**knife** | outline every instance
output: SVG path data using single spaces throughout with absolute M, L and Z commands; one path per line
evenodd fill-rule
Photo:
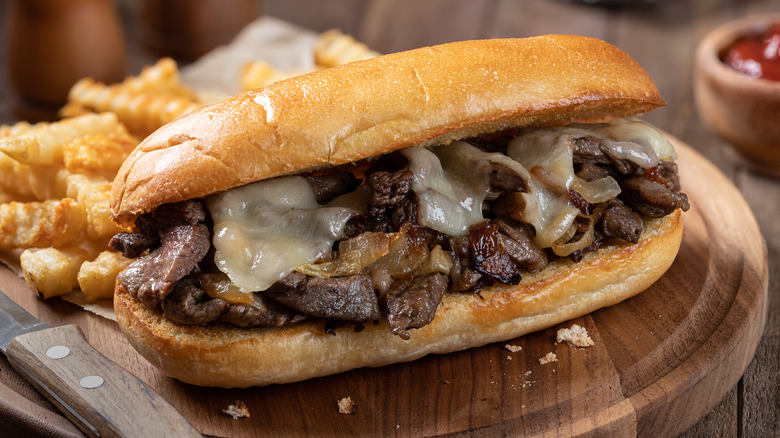
M 0 350 L 8 359 L 10 364 L 57 407 L 88 436 L 99 437 L 198 437 L 202 436 L 174 407 L 140 380 L 97 351 L 87 342 L 81 329 L 75 325 L 66 325 L 53 328 L 36 318 L 0 291 Z

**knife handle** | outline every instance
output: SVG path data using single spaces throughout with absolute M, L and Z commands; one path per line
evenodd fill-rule
M 76 325 L 66 325 L 20 335 L 11 341 L 6 352 L 10 363 L 87 435 L 106 437 L 174 437 L 198 437 L 202 436 L 174 407 L 140 380 L 104 356 L 87 343 L 82 331 Z

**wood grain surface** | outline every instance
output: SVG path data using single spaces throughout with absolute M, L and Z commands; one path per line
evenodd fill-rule
M 87 435 L 91 437 L 122 437 L 136 435 L 163 437 L 195 437 L 201 435 L 192 425 L 164 400 L 136 377 L 103 356 L 88 343 L 79 327 L 75 325 L 63 325 L 20 335 L 11 340 L 6 350 L 10 365 L 26 377 L 29 382 Z M 154 418 L 154 421 L 138 421 L 138 418 Z M 50 355 L 52 347 L 61 349 Z M 133 411 L 133 417 L 126 414 Z
M 647 291 L 623 303 L 521 338 L 453 354 L 428 356 L 418 361 L 374 369 L 359 369 L 338 375 L 292 384 L 236 390 L 194 387 L 167 378 L 143 360 L 125 341 L 115 324 L 53 300 L 43 301 L 32 298 L 21 280 L 5 271 L 0 279 L 3 290 L 41 318 L 54 325 L 68 321 L 81 327 L 94 347 L 144 381 L 175 406 L 204 434 L 223 437 L 276 436 L 432 436 L 488 434 L 528 435 L 547 433 L 565 436 L 584 434 L 670 436 L 684 432 L 708 413 L 739 380 L 753 357 L 765 324 L 767 304 L 767 259 L 763 239 L 751 210 L 733 184 L 707 160 L 678 141 L 680 173 L 693 208 L 684 215 L 685 231 L 680 253 L 669 271 Z M 586 328 L 595 342 L 593 347 L 579 349 L 555 342 L 557 330 L 576 323 Z M 247 405 L 252 416 L 236 420 L 221 412 L 237 399 Z M 357 404 L 355 415 L 338 414 L 337 401 L 348 396 Z M 557 362 L 543 364 L 538 360 L 550 352 L 557 354 Z M 709 175 L 706 184 L 690 179 L 695 175 Z M 511 352 L 506 345 L 523 347 L 520 352 Z M 69 424 L 62 418 L 64 431 Z
M 685 142 L 715 165 L 739 190 L 754 213 L 766 243 L 768 255 L 768 316 L 764 333 L 753 360 L 743 375 L 719 401 L 706 400 L 715 408 L 681 436 L 686 437 L 780 437 L 780 264 L 780 181 L 751 172 L 735 159 L 730 145 L 703 125 L 693 103 L 693 52 L 704 35 L 720 24 L 751 15 L 780 12 L 778 0 L 699 0 L 646 2 L 631 0 L 629 6 L 618 4 L 590 6 L 577 1 L 553 0 L 332 0 L 261 0 L 263 12 L 315 31 L 338 27 L 379 52 L 389 52 L 455 40 L 496 37 L 519 37 L 550 33 L 571 33 L 601 38 L 625 50 L 645 68 L 656 83 L 668 106 L 650 113 L 646 119 Z M 20 436 L 72 436 L 79 431 L 53 412 L 53 408 L 0 360 L 0 398 L 14 409 L 12 415 L 0 416 L 0 434 Z M 141 1 L 116 0 L 122 13 L 128 54 L 127 74 L 135 74 L 158 58 L 141 43 Z M 4 68 L 0 68 L 0 123 L 11 123 L 19 119 L 12 106 L 13 94 Z M 72 322 L 79 310 L 59 300 L 50 300 L 41 309 L 56 323 Z M 114 337 L 110 322 L 90 317 L 84 324 L 91 329 L 90 340 Z M 4 60 L 7 39 L 5 14 L 0 13 L 0 56 Z M 696 183 L 706 184 L 710 176 L 705 173 L 688 177 Z M 615 360 L 626 366 L 633 358 L 615 356 Z M 681 318 L 685 311 L 670 307 L 667 311 Z M 624 403 L 605 413 L 617 416 Z M 0 10 L 5 11 L 11 0 L 0 0 Z M 24 297 L 26 305 L 31 305 L 35 298 L 30 294 Z M 715 306 L 710 312 L 722 312 L 722 307 Z M 299 406 L 308 406 L 303 395 Z M 508 352 L 498 347 L 495 355 Z M 273 404 L 263 409 L 276 410 Z M 379 412 L 377 422 L 386 414 Z

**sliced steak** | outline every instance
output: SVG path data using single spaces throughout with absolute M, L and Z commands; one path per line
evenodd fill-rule
M 152 212 L 141 215 L 136 221 L 136 227 L 143 233 L 149 235 L 155 235 L 159 232 L 173 226 L 186 224 L 192 225 L 205 222 L 207 215 L 207 210 L 203 201 L 197 200 L 188 200 L 179 202 L 166 204 L 162 205 Z
M 488 172 L 489 180 L 489 184 L 491 188 L 498 191 L 517 192 L 528 192 L 530 189 L 529 174 L 523 175 L 505 164 L 490 160 Z
M 255 302 L 252 304 L 239 304 L 229 303 L 228 308 L 220 315 L 220 320 L 226 322 L 243 327 L 278 327 L 299 322 L 306 319 L 306 315 L 300 313 L 282 305 L 271 299 L 260 294 L 255 294 Z
M 351 276 L 326 278 L 307 276 L 298 272 L 294 272 L 268 288 L 264 293 L 278 302 L 302 313 L 313 316 L 353 322 L 363 322 L 371 320 L 379 320 L 381 316 L 377 297 L 373 288 L 370 277 L 367 273 L 356 274 Z
M 136 298 L 154 307 L 172 291 L 177 282 L 192 272 L 208 251 L 210 247 L 210 234 L 208 228 L 202 224 L 182 225 L 171 227 L 161 233 L 161 246 L 149 254 L 137 259 L 131 264 L 132 268 L 131 273 L 120 279 L 130 292 L 136 291 Z M 133 282 L 137 283 L 129 286 L 125 282 Z
M 600 223 L 602 235 L 618 238 L 633 243 L 637 243 L 644 226 L 642 217 L 638 214 L 617 200 L 612 200 L 604 212 Z
M 669 214 L 677 208 L 687 211 L 690 207 L 687 196 L 683 193 L 677 193 L 673 192 L 664 184 L 638 177 L 624 180 L 620 182 L 622 192 L 620 198 L 630 207 L 642 215 L 655 218 L 662 217 Z
M 337 174 L 330 174 L 310 176 L 304 177 L 312 188 L 315 194 L 316 199 L 319 204 L 324 204 L 343 194 L 350 192 L 356 189 L 360 183 L 351 172 L 341 172 Z
M 413 192 L 405 199 L 395 208 L 390 216 L 390 223 L 392 224 L 393 230 L 400 230 L 404 223 L 418 224 L 418 209 L 419 201 Z
M 653 168 L 645 170 L 642 176 L 646 179 L 663 185 L 673 192 L 680 192 L 679 178 L 677 174 L 678 167 L 676 163 L 672 162 L 661 162 L 659 165 Z
M 472 268 L 471 258 L 468 247 L 469 245 L 469 238 L 467 234 L 466 236 L 454 237 L 450 237 L 449 242 L 455 258 L 450 274 L 450 278 L 453 292 L 471 291 L 475 292 L 479 290 L 483 287 L 493 282 L 488 279 L 484 278 L 483 275 Z
M 160 241 L 158 235 L 151 235 L 140 233 L 127 233 L 123 232 L 113 236 L 109 243 L 109 247 L 118 251 L 126 258 L 138 258 L 147 251 L 159 245 Z
M 517 265 L 502 243 L 501 233 L 494 221 L 485 221 L 469 227 L 468 245 L 473 270 L 489 276 L 494 279 L 506 284 L 520 281 L 521 275 Z
M 211 297 L 202 289 L 198 285 L 197 280 L 192 278 L 188 278 L 178 282 L 172 292 L 162 301 L 162 308 L 163 312 L 168 319 L 183 325 L 203 325 L 217 320 L 220 316 L 228 307 L 228 303 L 221 299 L 215 299 Z
M 591 163 L 583 163 L 576 172 L 577 176 L 582 179 L 589 182 L 595 181 L 610 175 L 610 169 L 606 166 L 599 165 Z
M 144 274 L 146 265 L 152 257 L 147 256 L 145 257 L 136 259 L 127 267 L 118 274 L 116 280 L 134 297 L 138 298 L 138 290 L 145 281 Z M 150 304 L 153 306 L 158 302 L 154 302 Z
M 543 269 L 547 264 L 548 260 L 545 252 L 534 244 L 531 238 L 519 229 L 511 226 L 503 221 L 495 221 L 500 233 L 499 239 L 508 255 L 518 264 L 530 272 L 537 272 Z
M 576 164 L 611 164 L 620 174 L 630 174 L 637 170 L 638 165 L 628 160 L 620 158 L 615 152 L 615 150 L 609 146 L 609 141 L 603 141 L 594 137 L 585 136 L 573 139 L 573 162 Z
M 586 136 L 582 137 L 578 137 L 573 140 L 573 162 L 576 164 L 611 164 L 610 159 L 606 156 L 602 150 L 602 145 L 600 140 L 594 137 Z
M 411 188 L 414 175 L 408 167 L 404 167 L 400 170 L 396 171 L 378 170 L 371 173 L 367 176 L 366 181 L 370 194 L 367 204 L 367 214 L 354 216 L 350 219 L 345 228 L 345 234 L 349 239 L 367 231 L 389 233 L 399 231 L 403 224 L 409 222 L 418 225 L 418 200 Z
M 303 321 L 306 316 L 287 308 L 267 298 L 257 296 L 253 304 L 244 304 L 230 303 L 224 300 L 209 296 L 199 285 L 195 278 L 190 277 L 179 281 L 174 289 L 161 303 L 162 310 L 168 318 L 180 324 L 187 325 L 203 325 L 216 321 L 223 321 L 242 327 L 276 327 Z
M 408 167 L 395 172 L 379 171 L 370 174 L 367 179 L 367 183 L 370 187 L 371 193 L 370 197 L 367 203 L 368 211 L 368 215 L 372 217 L 377 217 L 388 214 L 388 210 L 391 212 L 407 198 L 412 191 L 413 173 Z
M 422 327 L 430 323 L 434 318 L 437 308 L 448 285 L 447 277 L 440 273 L 434 273 L 426 276 L 397 280 L 387 293 L 388 323 L 393 333 L 406 340 L 411 339 L 407 329 Z

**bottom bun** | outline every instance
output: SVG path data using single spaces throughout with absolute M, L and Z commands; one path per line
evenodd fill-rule
M 679 250 L 683 228 L 680 209 L 663 218 L 646 220 L 644 233 L 637 244 L 607 246 L 588 254 L 577 264 L 564 258 L 552 263 L 540 273 L 525 275 L 518 285 L 501 285 L 482 290 L 479 294 L 461 293 L 445 294 L 432 322 L 419 329 L 410 330 L 411 339 L 405 340 L 391 333 L 385 320 L 375 325 L 368 322 L 362 331 L 356 332 L 351 325 L 335 329 L 335 335 L 326 333 L 323 321 L 308 321 L 284 328 L 240 328 L 226 325 L 182 326 L 167 320 L 159 310 L 144 306 L 118 285 L 114 302 L 119 325 L 134 347 L 150 362 L 171 377 L 195 385 L 225 387 L 244 387 L 293 382 L 341 372 L 360 367 L 375 367 L 417 359 L 430 353 L 447 353 L 507 340 L 552 326 L 624 300 L 646 289 L 668 270 Z

